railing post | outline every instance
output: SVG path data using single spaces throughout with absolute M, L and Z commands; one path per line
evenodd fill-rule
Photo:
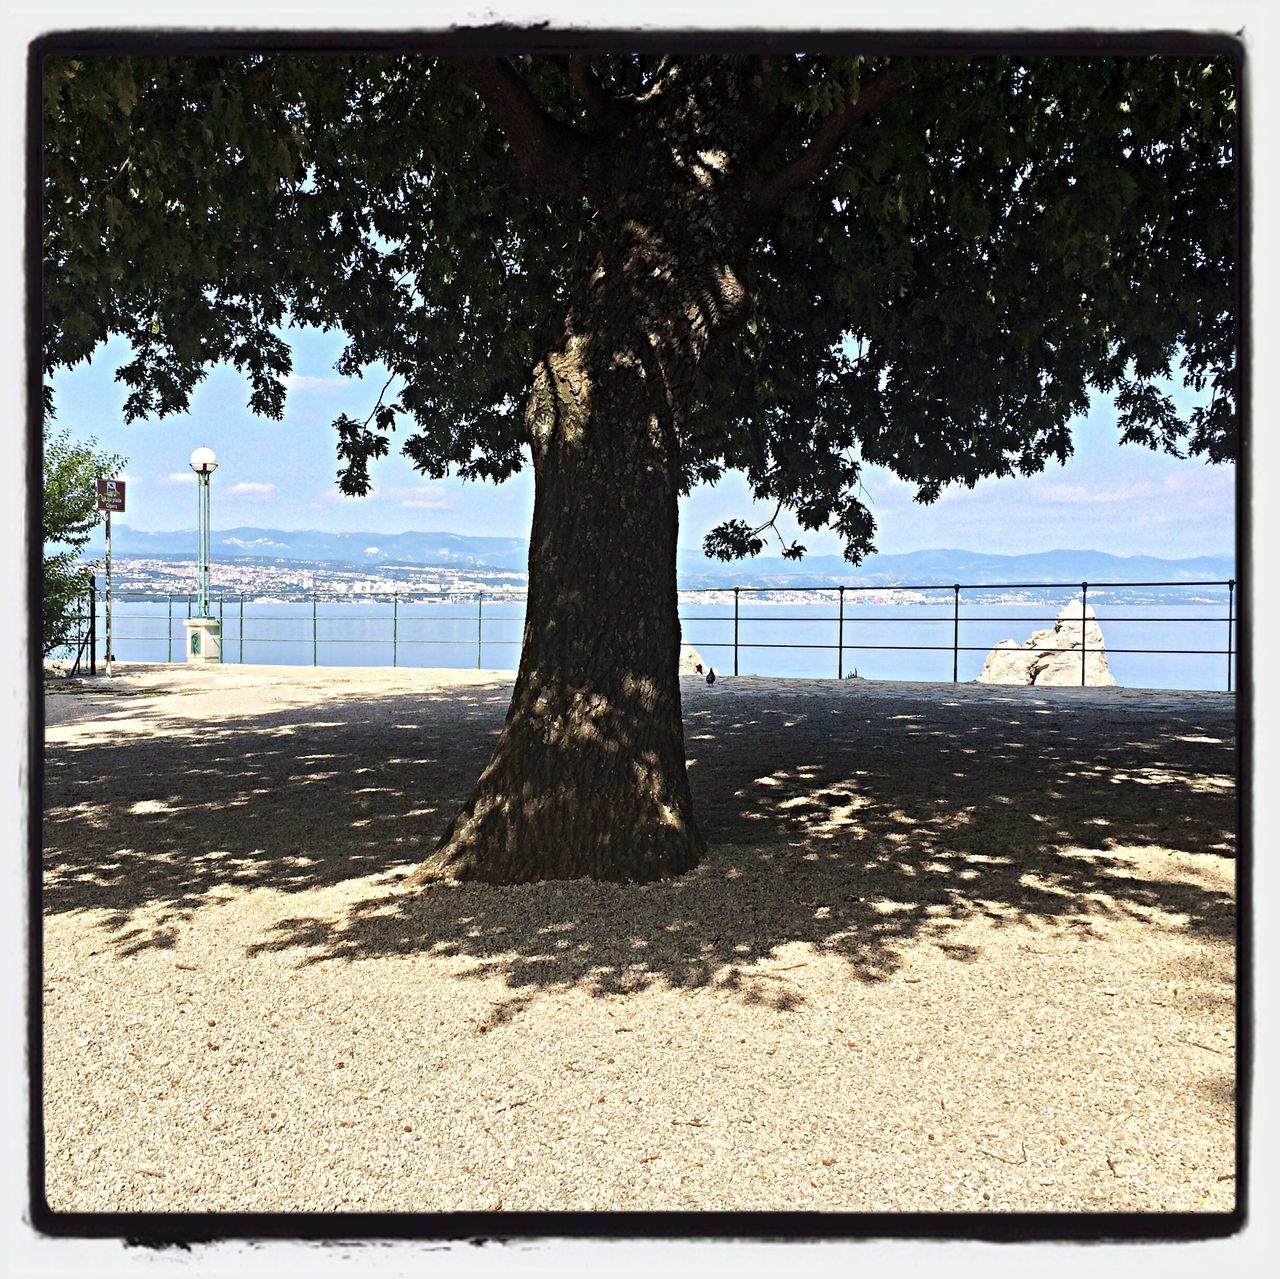
M 89 574 L 89 616 L 90 638 L 90 675 L 96 675 L 96 576 Z
M 393 594 L 393 634 L 392 638 L 393 654 L 393 667 L 397 666 L 398 662 L 398 592 Z
M 1087 655 L 1087 594 L 1088 586 L 1087 581 L 1081 583 L 1082 599 L 1082 615 L 1081 620 L 1082 624 L 1081 643 L 1082 654 L 1081 671 L 1081 687 L 1085 687 L 1087 680 L 1087 671 L 1086 667 Z
M 1229 592 L 1228 607 L 1228 636 L 1227 659 L 1227 676 L 1226 691 L 1232 692 L 1232 664 L 1233 626 L 1234 618 L 1233 611 L 1235 579 L 1230 579 L 1228 583 Z
M 172 640 L 173 636 L 172 619 L 172 591 L 167 594 L 167 656 L 166 661 L 172 664 Z
M 313 666 L 318 665 L 318 625 L 317 604 L 318 598 L 317 593 L 313 591 Z
M 239 663 L 244 664 L 244 596 L 243 592 L 239 598 Z
M 478 607 L 477 624 L 477 669 L 482 669 L 482 637 L 483 615 L 483 592 L 479 592 L 477 596 Z
M 735 586 L 734 591 L 734 621 L 733 644 L 733 672 L 736 677 L 739 672 L 739 600 L 740 588 Z
M 223 661 L 223 646 L 225 638 L 224 619 L 224 595 L 220 593 L 219 598 L 219 628 L 218 661 L 221 665 Z
M 953 585 L 954 598 L 953 603 L 953 684 L 958 682 L 958 654 L 959 604 L 961 587 L 958 583 Z
M 845 588 L 843 585 L 838 588 L 839 592 L 838 629 L 838 666 L 837 679 L 843 679 L 843 644 L 844 622 L 844 598 Z

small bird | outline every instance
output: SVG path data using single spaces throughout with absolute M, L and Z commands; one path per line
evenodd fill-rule
M 715 683 L 716 676 L 713 668 L 710 668 L 706 676 L 706 684 L 711 685 Z
M 704 670 L 703 666 L 700 662 L 695 664 L 695 671 L 699 674 L 703 674 Z

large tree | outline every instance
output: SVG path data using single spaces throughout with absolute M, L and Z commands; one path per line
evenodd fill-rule
M 884 464 L 932 500 L 946 484 L 1039 469 L 1071 452 L 1070 426 L 1095 390 L 1113 395 L 1124 439 L 1219 460 L 1235 455 L 1236 65 L 1229 55 L 1126 57 L 696 55 L 519 57 L 380 56 L 72 57 L 50 51 L 44 63 L 44 360 L 49 371 L 85 358 L 112 333 L 129 339 L 127 416 L 178 414 L 209 365 L 229 359 L 248 375 L 254 412 L 282 414 L 289 323 L 342 330 L 344 374 L 382 365 L 391 375 L 378 401 L 337 418 L 340 488 L 359 494 L 394 431 L 422 473 L 502 480 L 531 460 L 536 480 L 526 624 L 512 704 L 490 765 L 421 873 L 511 882 L 577 876 L 647 880 L 688 870 L 702 850 L 686 773 L 679 689 L 675 564 L 678 497 L 694 483 L 739 468 L 756 494 L 793 511 L 802 528 L 836 527 L 855 562 L 871 545 L 875 524 L 858 494 L 861 465 Z M 763 530 L 732 520 L 707 535 L 708 550 L 727 556 L 758 551 Z M 1183 418 L 1165 387 L 1181 375 L 1206 394 Z

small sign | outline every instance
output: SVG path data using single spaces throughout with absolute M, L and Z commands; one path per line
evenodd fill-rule
M 118 479 L 98 479 L 96 483 L 97 497 L 97 511 L 102 512 L 116 512 L 123 513 L 125 509 L 125 499 L 126 481 Z

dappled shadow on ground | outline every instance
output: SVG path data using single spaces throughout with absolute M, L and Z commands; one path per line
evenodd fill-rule
M 69 740 L 47 744 L 44 760 L 45 915 L 85 909 L 110 911 L 108 923 L 132 948 L 171 945 L 182 922 L 220 888 L 266 888 L 296 893 L 415 864 L 426 854 L 489 756 L 510 697 L 502 686 L 438 690 L 413 696 L 333 696 L 316 705 L 287 706 L 256 714 L 176 714 L 177 692 L 161 697 L 124 689 L 84 696 L 88 720 Z M 136 910 L 152 908 L 150 922 L 130 926 Z M 448 705 L 447 724 L 434 712 Z M 128 732 L 141 718 L 145 732 Z
M 1109 917 L 1125 916 L 1225 939 L 1235 935 L 1231 893 L 1175 869 L 1165 875 L 1127 851 L 1157 848 L 1185 854 L 1233 854 L 1235 819 L 1233 702 L 1224 697 L 1170 704 L 965 689 L 912 697 L 835 685 L 827 695 L 776 695 L 738 683 L 726 697 L 686 695 L 686 736 L 697 809 L 711 852 L 695 873 L 644 887 L 589 883 L 402 889 L 399 878 L 431 848 L 486 761 L 507 706 L 506 688 L 458 688 L 388 699 L 337 693 L 321 704 L 217 719 L 202 728 L 150 706 L 154 736 L 115 739 L 106 730 L 50 746 L 46 761 L 46 913 L 104 909 L 114 954 L 173 944 L 185 920 L 224 885 L 298 892 L 374 875 L 367 890 L 333 916 L 302 912 L 275 925 L 249 952 L 294 951 L 300 963 L 425 954 L 473 958 L 475 974 L 502 976 L 511 995 L 492 1015 L 499 1022 L 549 988 L 621 994 L 653 985 L 726 987 L 784 1011 L 801 997 L 759 965 L 793 942 L 842 958 L 859 980 L 879 981 L 901 965 L 913 945 L 935 946 L 960 964 L 980 957 L 957 931 L 974 918 L 1025 927 L 1028 946 L 1069 932 L 1086 936 Z

